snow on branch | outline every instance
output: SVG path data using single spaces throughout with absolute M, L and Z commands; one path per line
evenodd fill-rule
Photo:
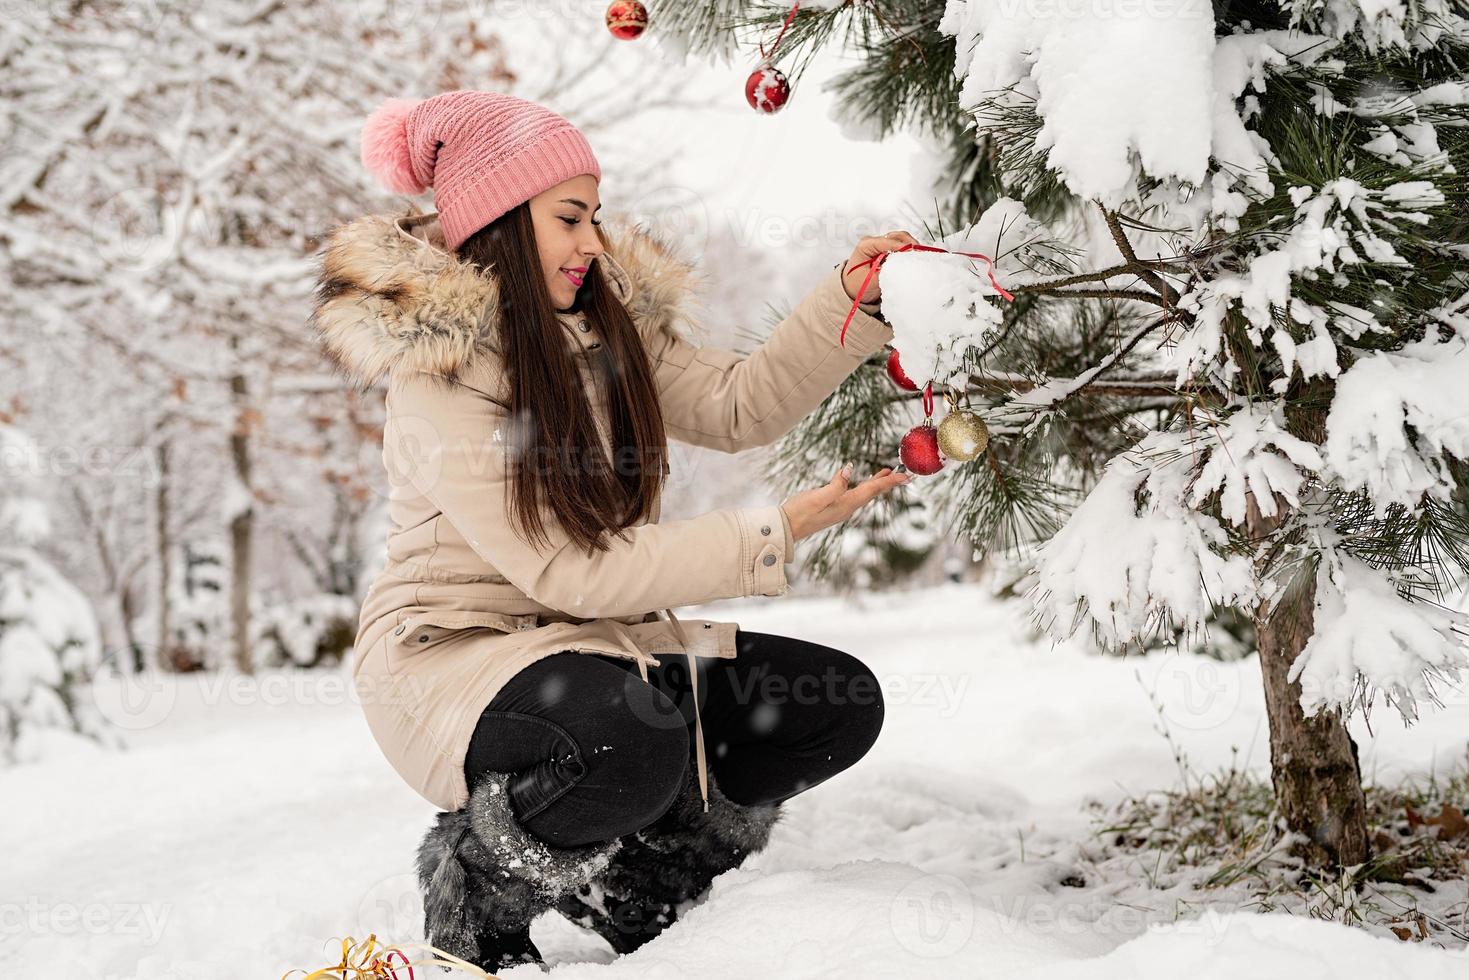
M 1412 3 L 1392 2 L 1384 3 L 1377 0 L 1286 0 L 1280 6 L 1291 14 L 1291 27 L 1318 29 L 1335 37 L 1344 37 L 1359 32 L 1371 47 L 1377 50 L 1395 47 L 1419 50 L 1431 50 L 1444 30 L 1443 24 L 1459 9 L 1452 0 L 1416 0 Z
M 1251 493 L 1262 516 L 1275 517 L 1278 513 L 1277 496 L 1293 508 L 1298 507 L 1301 487 L 1308 477 L 1324 468 L 1322 458 L 1315 446 L 1285 432 L 1282 406 L 1248 405 L 1212 426 L 1206 457 L 1189 494 L 1190 504 L 1201 507 L 1213 494 L 1218 493 L 1220 515 L 1236 526 L 1244 526 L 1248 499 Z
M 1035 146 L 1048 152 L 1047 162 L 1079 198 L 1097 198 L 1115 207 L 1135 180 L 1138 159 L 1150 174 L 1201 183 L 1208 167 L 1210 143 L 1210 57 L 1214 47 L 1213 13 L 1207 0 L 1156 0 L 1149 18 L 1118 17 L 1108 5 L 1008 5 L 979 0 L 950 0 L 937 29 L 956 38 L 955 76 L 963 80 L 958 101 L 969 107 L 993 97 L 1033 100 L 1043 121 Z
M 1238 369 L 1223 348 L 1226 318 L 1235 311 L 1244 317 L 1248 338 L 1258 347 L 1268 342 L 1280 356 L 1285 373 L 1271 384 L 1276 394 L 1284 391 L 1297 371 L 1303 379 L 1338 376 L 1339 348 L 1327 329 L 1332 326 L 1351 339 L 1381 327 L 1369 313 L 1339 303 L 1321 307 L 1292 294 L 1292 277 L 1331 275 L 1347 266 L 1365 263 L 1404 267 L 1408 265 L 1384 235 L 1400 222 L 1422 223 L 1428 216 L 1416 208 L 1441 206 L 1444 196 L 1428 182 L 1403 182 L 1376 191 L 1347 176 L 1328 182 L 1318 190 L 1305 185 L 1290 189 L 1296 219 L 1279 245 L 1253 254 L 1243 272 L 1219 274 L 1200 282 L 1180 299 L 1180 305 L 1193 316 L 1192 328 L 1183 334 L 1170 356 L 1180 382 L 1223 357 L 1228 377 Z M 1312 335 L 1298 342 L 1278 319 L 1282 315 Z M 1404 204 L 1415 210 L 1399 210 Z
M 1338 707 L 1346 714 L 1359 707 L 1366 711 L 1379 690 L 1408 723 L 1416 719 L 1419 701 L 1437 702 L 1435 683 L 1458 681 L 1460 671 L 1469 666 L 1465 645 L 1469 616 L 1403 597 L 1386 574 L 1347 554 L 1328 551 L 1317 574 L 1314 608 L 1315 632 L 1291 667 L 1288 678 L 1301 684 L 1301 705 L 1307 714 Z
M 1394 503 L 1416 510 L 1424 494 L 1446 501 L 1455 487 L 1448 456 L 1469 461 L 1469 340 L 1462 335 L 1442 343 L 1429 339 L 1410 344 L 1396 352 L 1373 352 L 1362 357 L 1340 377 L 1327 421 L 1326 458 L 1340 483 L 1349 490 L 1366 489 L 1380 518 Z
M 1154 432 L 1133 451 L 1112 459 L 1095 487 L 1063 527 L 1037 554 L 1035 596 L 1038 619 L 1057 636 L 1066 638 L 1088 624 L 1102 645 L 1116 647 L 1143 640 L 1164 627 L 1196 633 L 1216 606 L 1247 604 L 1256 593 L 1250 558 L 1231 549 L 1227 531 L 1217 519 L 1194 508 L 1189 498 L 1199 465 L 1199 443 L 1210 439 L 1207 433 Z

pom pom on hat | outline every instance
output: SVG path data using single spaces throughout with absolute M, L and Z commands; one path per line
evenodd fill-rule
M 423 192 L 427 186 L 413 174 L 407 122 L 410 114 L 420 103 L 417 99 L 389 98 L 370 114 L 363 126 L 361 140 L 361 160 L 365 168 L 389 191 L 400 194 L 415 195 Z

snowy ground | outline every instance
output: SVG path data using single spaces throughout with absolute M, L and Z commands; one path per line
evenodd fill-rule
M 1251 768 L 1262 771 L 1269 757 L 1256 668 L 1189 657 L 1103 658 L 1025 641 L 1016 609 L 994 605 L 972 587 L 945 587 L 862 602 L 799 599 L 755 604 L 723 603 L 689 613 L 734 619 L 747 629 L 799 635 L 856 653 L 884 678 L 888 712 L 883 737 L 861 764 L 789 803 L 769 850 L 717 881 L 709 899 L 648 948 L 617 961 L 601 941 L 552 916 L 538 921 L 535 934 L 559 977 L 783 977 L 1226 978 L 1463 977 L 1469 957 L 1302 916 L 1177 906 L 1166 894 L 1149 903 L 1145 868 L 1130 882 L 1098 880 L 1078 864 L 1078 843 L 1090 837 L 1081 803 L 1175 785 L 1179 773 L 1147 691 L 1155 689 L 1169 730 L 1199 772 L 1227 765 L 1233 745 Z M 433 812 L 382 761 L 350 697 L 346 675 L 272 675 L 253 679 L 184 681 L 133 707 L 132 752 L 86 753 L 1 773 L 0 960 L 4 976 L 36 980 L 273 980 L 289 969 L 327 966 L 330 936 L 377 934 L 391 943 L 419 938 L 410 855 Z M 1460 696 L 1410 730 L 1385 713 L 1374 716 L 1375 736 L 1358 724 L 1364 771 L 1377 780 L 1461 765 L 1469 729 L 1469 698 Z M 540 976 L 536 967 L 520 967 L 509 978 Z M 1061 884 L 1080 870 L 1086 885 Z

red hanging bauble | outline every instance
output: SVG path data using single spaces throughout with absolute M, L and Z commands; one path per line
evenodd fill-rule
M 770 50 L 766 51 L 764 41 L 759 42 L 759 63 L 745 80 L 745 99 L 754 109 L 767 115 L 780 110 L 790 96 L 790 82 L 774 62 L 780 43 L 801 5 L 798 0 L 790 5 L 790 11 L 775 40 L 770 42 Z
M 632 40 L 638 38 L 648 26 L 648 14 L 643 4 L 637 0 L 614 0 L 607 9 L 605 17 L 607 27 L 614 37 L 624 40 Z
M 922 398 L 924 421 L 908 432 L 901 441 L 899 453 L 902 464 L 910 471 L 920 475 L 931 475 L 944 467 L 938 441 L 937 430 L 932 421 L 933 405 L 932 380 L 923 387 Z
M 799 9 L 799 2 L 794 2 L 768 52 L 762 41 L 759 45 L 761 59 L 756 68 L 747 78 L 745 90 L 747 100 L 752 107 L 765 114 L 772 114 L 780 110 L 786 103 L 790 95 L 790 84 L 785 75 L 774 66 L 773 61 L 780 43 Z
M 915 391 L 919 388 L 907 375 L 901 366 L 898 351 L 895 347 L 890 353 L 886 362 L 886 372 L 891 381 L 901 389 Z
M 786 103 L 790 95 L 790 87 L 786 76 L 767 61 L 754 70 L 747 79 L 745 90 L 747 100 L 752 107 L 765 114 L 772 114 L 780 110 Z
M 911 429 L 903 438 L 900 445 L 900 459 L 907 469 L 919 475 L 930 475 L 940 470 L 944 466 L 938 443 L 937 430 L 930 419 Z

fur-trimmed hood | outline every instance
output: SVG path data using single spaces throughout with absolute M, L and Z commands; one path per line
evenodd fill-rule
M 324 241 L 310 325 L 327 357 L 362 391 L 400 370 L 423 370 L 455 377 L 480 353 L 497 351 L 499 332 L 498 285 L 495 278 L 446 250 L 436 212 L 420 213 L 415 209 L 399 215 L 366 215 L 333 229 Z M 617 295 L 641 331 L 662 331 L 680 337 L 676 325 L 691 304 L 697 274 L 692 264 L 678 257 L 667 242 L 642 226 L 606 221 L 602 232 L 606 250 L 597 260 Z M 579 318 L 576 314 L 558 313 L 558 319 L 571 328 Z

